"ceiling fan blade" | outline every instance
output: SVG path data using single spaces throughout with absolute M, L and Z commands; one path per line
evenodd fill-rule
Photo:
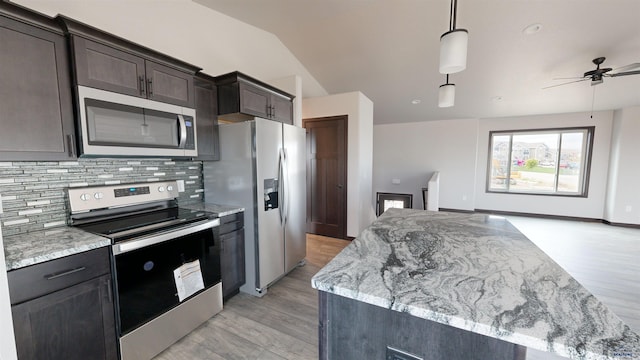
M 640 70 L 640 63 L 633 63 L 628 65 L 613 69 L 614 72 L 617 73 L 627 72 L 631 71 Z
M 612 74 L 608 74 L 608 76 L 612 77 L 625 76 L 632 75 L 636 75 L 640 74 L 640 70 L 637 70 L 633 71 L 621 72 Z
M 584 77 L 585 76 L 581 76 L 577 77 L 566 77 L 554 78 L 551 80 L 568 80 L 583 79 Z
M 574 81 L 558 84 L 550 86 L 544 87 L 541 89 L 547 89 L 560 86 L 569 84 L 574 83 L 580 82 L 588 80 L 590 80 L 590 78 L 582 78 L 579 80 Z

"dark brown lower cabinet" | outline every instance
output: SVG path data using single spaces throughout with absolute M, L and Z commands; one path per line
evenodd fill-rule
M 244 222 L 244 212 L 221 217 L 220 235 L 221 247 L 221 274 L 223 290 L 223 297 L 226 300 L 239 292 L 239 288 L 245 283 L 245 269 Z
M 9 286 L 17 351 L 19 360 L 32 359 L 51 359 L 78 360 L 95 359 L 114 360 L 118 358 L 118 351 L 115 325 L 114 302 L 112 294 L 112 284 L 108 248 L 102 248 L 38 264 L 8 272 Z
M 526 347 L 417 317 L 405 312 L 396 311 L 325 292 L 319 290 L 319 360 L 342 359 L 395 359 L 418 360 L 526 360 Z
M 117 359 L 117 345 L 116 341 L 112 298 L 110 293 L 111 279 L 109 274 L 94 279 L 12 307 L 12 312 L 17 350 L 19 359 L 76 359 L 80 360 L 93 359 Z

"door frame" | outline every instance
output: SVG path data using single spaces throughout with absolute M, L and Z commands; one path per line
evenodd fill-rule
M 343 168 L 344 178 L 343 190 L 342 194 L 344 202 L 342 211 L 343 215 L 342 221 L 344 225 L 343 230 L 339 237 L 342 239 L 348 239 L 347 232 L 348 222 L 347 224 L 348 214 L 348 182 L 349 178 L 348 169 L 349 162 L 348 151 L 348 117 L 347 113 L 342 115 L 335 115 L 323 117 L 306 118 L 302 120 L 302 126 L 306 132 L 307 123 L 329 121 L 340 121 L 344 127 L 344 139 L 343 137 L 345 151 L 344 155 L 345 159 Z M 306 216 L 308 224 L 309 218 L 309 210 L 311 205 L 309 189 L 310 187 L 310 174 L 307 173 L 307 212 Z M 308 153 L 306 153 L 307 159 L 307 169 L 309 165 L 308 160 Z

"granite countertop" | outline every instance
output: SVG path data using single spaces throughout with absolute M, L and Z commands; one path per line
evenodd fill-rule
M 7 271 L 24 267 L 102 247 L 111 245 L 110 239 L 95 235 L 73 227 L 61 227 L 53 229 L 8 236 L 4 237 L 4 246 Z
M 224 205 L 208 203 L 201 203 L 199 204 L 190 204 L 182 206 L 183 208 L 196 210 L 201 211 L 206 211 L 214 213 L 219 217 L 227 216 L 246 210 L 242 207 L 230 205 Z
M 433 212 L 404 209 L 389 209 L 318 273 L 312 278 L 312 286 L 319 290 L 364 302 L 506 341 L 576 359 L 630 359 L 640 357 L 640 336 L 626 325 L 604 305 L 505 219 L 488 215 Z

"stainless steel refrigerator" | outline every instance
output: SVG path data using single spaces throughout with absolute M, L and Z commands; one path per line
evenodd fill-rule
M 251 121 L 219 125 L 220 147 L 220 161 L 203 162 L 203 171 L 206 203 L 244 206 L 246 283 L 240 290 L 255 296 L 263 296 L 269 286 L 302 262 L 306 255 L 306 154 L 304 129 L 270 120 L 256 118 Z

